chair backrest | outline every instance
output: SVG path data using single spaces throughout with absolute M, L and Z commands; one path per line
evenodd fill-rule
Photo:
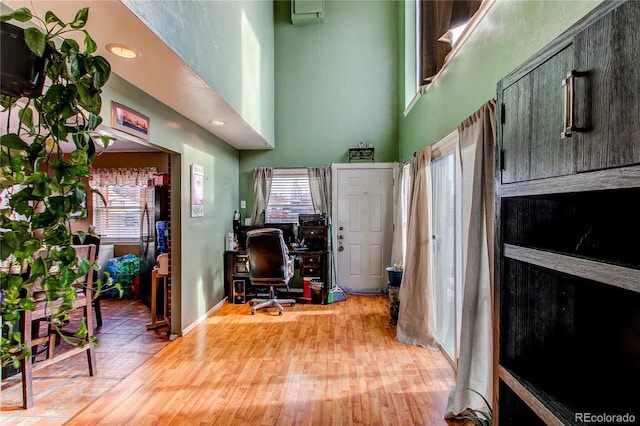
M 279 283 L 286 285 L 289 279 L 289 274 L 288 261 L 289 263 L 288 249 L 284 241 L 282 230 L 273 228 L 264 228 L 247 232 L 247 250 L 249 265 L 249 274 L 252 282 L 264 283 L 266 285 L 275 285 Z
M 95 262 L 97 250 L 97 246 L 92 243 L 87 243 L 83 245 L 75 245 L 71 246 L 75 249 L 77 258 L 84 259 L 93 264 Z M 90 290 L 93 283 L 94 270 L 90 270 L 88 274 L 79 278 L 75 283 L 86 285 Z
M 84 242 L 81 242 L 79 236 L 75 235 L 73 237 L 73 245 L 87 245 L 92 244 L 96 246 L 95 251 L 95 259 L 97 259 L 98 258 L 100 246 L 101 238 L 100 236 L 96 236 L 88 234 L 86 234 L 84 240 Z
M 95 262 L 96 244 L 86 244 L 84 245 L 74 245 L 72 246 L 76 252 L 76 256 L 79 258 L 84 259 L 91 263 Z M 90 270 L 89 273 L 80 277 L 74 282 L 74 286 L 80 289 L 86 286 L 90 288 L 93 282 L 93 270 Z M 45 293 L 41 286 L 41 279 L 38 279 L 31 287 L 32 294 L 37 301 L 44 300 L 45 296 L 44 295 Z M 33 258 L 36 259 L 47 254 L 49 249 L 40 249 L 33 253 Z M 49 272 L 55 273 L 57 266 L 53 265 Z

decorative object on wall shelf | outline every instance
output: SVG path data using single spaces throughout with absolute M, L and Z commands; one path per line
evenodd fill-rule
M 146 116 L 142 114 L 116 102 L 112 101 L 111 104 L 111 127 L 141 138 L 149 141 L 150 119 Z
M 204 167 L 196 164 L 192 164 L 191 169 L 191 217 L 200 217 L 204 216 Z
M 369 161 L 374 162 L 374 154 L 375 148 L 370 145 L 366 147 L 364 143 L 360 143 L 356 148 L 350 148 L 348 152 L 349 162 L 352 162 L 353 160 L 360 161 Z

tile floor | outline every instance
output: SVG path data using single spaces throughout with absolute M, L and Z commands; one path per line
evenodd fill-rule
M 21 408 L 22 400 L 22 388 L 19 374 L 3 380 L 0 396 L 0 424 L 7 425 L 61 425 L 100 396 L 115 386 L 156 353 L 169 342 L 167 335 L 167 326 L 152 330 L 146 330 L 146 325 L 150 320 L 149 308 L 137 300 L 103 299 L 101 303 L 103 318 L 103 326 L 95 330 L 101 346 L 96 348 L 98 371 L 96 376 L 89 377 L 85 352 L 37 371 L 33 375 L 34 406 L 27 410 Z

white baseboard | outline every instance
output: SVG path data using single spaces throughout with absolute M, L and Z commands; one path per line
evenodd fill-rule
M 187 327 L 182 331 L 182 337 L 191 331 L 198 325 L 205 320 L 216 311 L 220 309 L 227 301 L 227 297 L 224 297 L 219 303 L 214 306 L 206 313 L 200 317 L 194 322 Z

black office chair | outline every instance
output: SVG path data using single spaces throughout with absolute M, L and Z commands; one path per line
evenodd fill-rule
M 289 257 L 288 250 L 283 238 L 283 233 L 280 229 L 270 228 L 264 228 L 247 232 L 247 249 L 249 268 L 249 274 L 252 285 L 256 287 L 269 287 L 269 299 L 253 299 L 249 302 L 252 307 L 251 315 L 255 315 L 256 310 L 264 308 L 277 307 L 281 316 L 284 310 L 282 304 L 288 304 L 292 306 L 296 303 L 294 299 L 277 299 L 276 287 L 284 287 L 288 289 L 288 283 L 293 274 L 293 259 Z

